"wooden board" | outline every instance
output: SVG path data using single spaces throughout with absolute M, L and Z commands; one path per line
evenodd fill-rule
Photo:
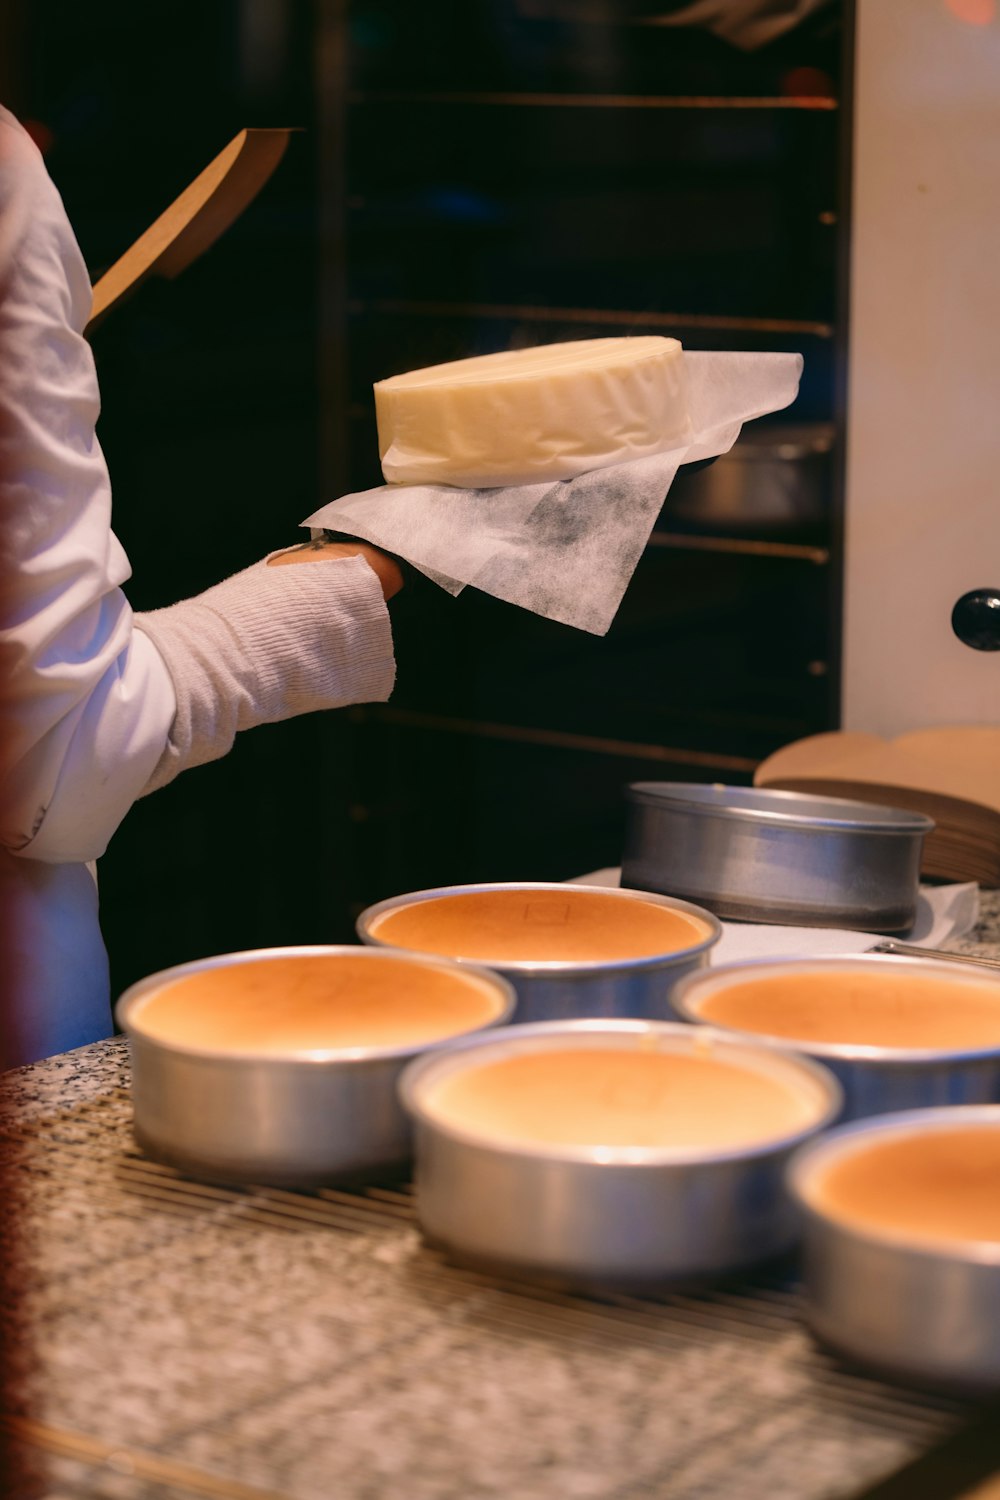
M 890 741 L 865 732 L 834 732 L 808 737 L 776 751 L 757 768 L 754 785 L 876 802 L 925 813 L 937 824 L 925 842 L 921 869 L 924 876 L 974 881 L 991 886 L 1000 885 L 1000 727 L 990 725 L 932 726 L 910 732 Z
M 284 129 L 243 129 L 213 160 L 95 284 L 90 318 L 85 331 L 89 333 L 107 313 L 152 274 L 172 279 L 208 249 L 239 216 L 271 176 L 285 152 L 292 130 Z

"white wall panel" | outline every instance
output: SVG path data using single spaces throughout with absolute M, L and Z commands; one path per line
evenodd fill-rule
M 923 724 L 1000 721 L 1000 652 L 973 651 L 954 636 L 949 620 L 954 602 L 967 590 L 1000 584 L 1000 18 L 992 0 L 858 0 L 849 365 L 843 726 L 892 735 Z

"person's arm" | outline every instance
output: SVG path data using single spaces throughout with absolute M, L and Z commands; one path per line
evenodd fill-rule
M 82 332 L 90 312 L 90 281 L 64 211 L 33 142 L 7 112 L 0 110 L 0 714 L 0 844 L 14 854 L 48 862 L 82 862 L 98 857 L 135 798 L 186 768 L 225 753 L 237 729 L 321 707 L 384 698 L 392 688 L 391 632 L 379 577 L 367 560 L 312 559 L 323 566 L 269 568 L 264 562 L 192 600 L 134 619 L 120 585 L 129 577 L 129 562 L 111 530 L 111 486 L 96 434 L 99 396 L 93 358 Z
M 331 550 L 307 548 L 276 554 L 194 598 L 135 618 L 136 629 L 152 640 L 170 672 L 177 704 L 164 751 L 142 792 L 155 791 L 184 770 L 225 755 L 240 730 L 320 709 L 385 700 L 392 690 L 395 669 L 385 593 L 393 591 L 393 560 L 368 548 L 344 546 Z M 276 566 L 301 560 L 313 566 Z

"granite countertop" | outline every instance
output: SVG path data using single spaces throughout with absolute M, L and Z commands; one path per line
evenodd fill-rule
M 16 1206 L 21 1302 L 3 1313 L 6 1344 L 17 1355 L 9 1421 L 39 1477 L 24 1493 L 54 1500 L 161 1500 L 180 1495 L 300 1500 L 552 1500 L 663 1497 L 679 1500 L 841 1500 L 862 1491 L 967 1421 L 972 1409 L 957 1400 L 903 1390 L 850 1370 L 814 1345 L 799 1318 L 795 1277 L 774 1273 L 699 1295 L 589 1298 L 518 1285 L 451 1266 L 419 1238 L 409 1187 L 400 1184 L 299 1193 L 198 1184 L 144 1158 L 132 1142 L 127 1044 L 116 1038 L 8 1074 L 5 1083 L 4 1166 Z M 983 892 L 980 923 L 953 950 L 1000 958 L 1000 892 Z
M 954 939 L 945 945 L 948 951 L 986 958 L 1000 960 L 1000 889 L 981 889 L 979 895 L 979 917 L 974 927 L 962 937 Z

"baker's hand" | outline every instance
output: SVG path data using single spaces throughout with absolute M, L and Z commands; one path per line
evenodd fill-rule
M 366 560 L 379 579 L 385 600 L 389 600 L 402 589 L 404 580 L 402 570 L 394 557 L 363 541 L 331 541 L 317 538 L 268 559 L 268 566 L 286 565 L 353 556 L 361 556 Z

